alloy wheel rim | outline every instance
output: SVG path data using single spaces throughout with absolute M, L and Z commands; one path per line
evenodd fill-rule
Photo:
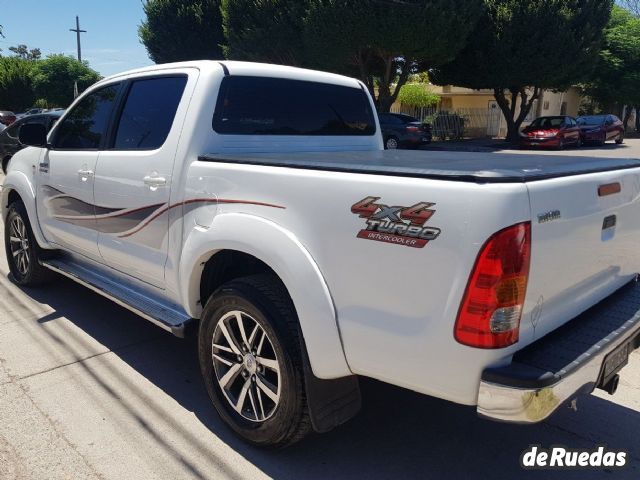
M 30 265 L 30 259 L 29 252 L 30 246 L 25 223 L 20 216 L 16 216 L 11 221 L 9 233 L 10 247 L 12 256 L 12 260 L 15 266 L 21 275 L 25 275 L 28 273 Z
M 235 310 L 225 314 L 218 322 L 214 331 L 212 342 L 212 360 L 216 379 L 221 390 L 230 406 L 245 419 L 254 422 L 262 422 L 272 417 L 279 405 L 281 386 L 280 364 L 272 342 L 266 332 L 254 318 L 245 312 Z
M 397 149 L 397 145 L 398 145 L 396 140 L 392 138 L 391 138 L 387 140 L 387 149 Z

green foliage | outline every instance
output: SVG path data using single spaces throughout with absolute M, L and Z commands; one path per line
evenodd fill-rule
M 45 59 L 35 62 L 35 67 L 33 78 L 36 98 L 44 99 L 51 106 L 66 107 L 74 100 L 74 82 L 78 82 L 78 92 L 81 92 L 100 79 L 100 75 L 89 67 L 87 62 L 80 62 L 72 57 L 59 54 L 50 56 Z
M 32 78 L 34 67 L 34 62 L 29 61 L 15 57 L 0 57 L 0 108 L 18 112 L 27 107 L 31 106 L 35 98 Z
M 614 0 L 484 0 L 484 10 L 466 46 L 455 60 L 437 71 L 434 80 L 440 84 L 452 84 L 477 89 L 492 88 L 509 126 L 509 139 L 516 139 L 519 128 L 541 89 L 564 89 L 587 78 L 593 67 L 600 48 L 603 30 L 609 19 Z M 507 89 L 511 94 L 512 99 L 519 97 L 522 108 L 517 112 L 513 101 L 507 97 Z M 533 86 L 533 95 L 525 88 Z
M 482 0 L 407 0 L 400 2 L 373 0 L 362 0 L 355 2 L 348 0 L 310 0 L 309 12 L 305 21 L 305 41 L 308 64 L 340 73 L 356 75 L 365 83 L 376 99 L 380 111 L 388 111 L 410 75 L 451 61 L 465 45 L 481 8 Z
M 229 58 L 279 63 L 316 68 L 359 77 L 367 86 L 383 112 L 388 110 L 410 75 L 451 60 L 464 45 L 481 7 L 482 0 L 405 0 L 401 1 L 360 0 L 356 2 L 349 0 L 222 0 L 222 10 L 227 41 L 226 52 Z
M 429 89 L 428 85 L 421 83 L 408 83 L 401 87 L 397 100 L 404 105 L 416 107 L 427 107 L 435 105 L 440 101 L 440 96 Z
M 222 7 L 223 23 L 226 40 L 225 51 L 227 58 L 236 60 L 257 61 L 291 65 L 303 65 L 303 24 L 308 0 L 222 0 Z
M 52 108 L 46 100 L 47 99 L 39 98 L 33 104 L 33 106 L 37 108 L 41 108 L 45 109 Z
M 146 48 L 150 58 L 157 63 L 204 59 L 220 59 L 224 57 L 221 45 L 224 41 L 219 0 L 146 0 L 142 5 L 147 19 L 139 26 L 139 37 Z
M 640 106 L 640 19 L 631 14 L 628 10 L 615 6 L 610 21 L 605 31 L 603 47 L 591 79 L 586 84 L 586 92 L 592 97 L 603 107 L 616 103 L 636 106 Z
M 24 44 L 20 44 L 16 46 L 9 47 L 9 50 L 15 54 L 15 56 L 26 60 L 36 60 L 41 58 L 41 52 L 39 48 L 30 49 Z

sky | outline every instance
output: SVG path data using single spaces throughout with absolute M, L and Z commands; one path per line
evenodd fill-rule
M 5 38 L 0 38 L 0 47 L 4 55 L 10 54 L 7 48 L 20 44 L 25 44 L 30 48 L 40 48 L 43 55 L 58 53 L 77 56 L 76 34 L 68 30 L 75 27 L 75 15 L 79 16 L 81 29 L 88 31 L 81 34 L 82 59 L 88 61 L 91 68 L 106 76 L 127 70 L 153 64 L 139 40 L 137 30 L 144 17 L 141 0 L 0 0 L 0 20 Z

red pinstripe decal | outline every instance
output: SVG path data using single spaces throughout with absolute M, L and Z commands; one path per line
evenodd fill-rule
M 240 204 L 261 206 L 282 209 L 286 209 L 286 207 L 273 204 L 245 200 L 223 199 L 189 199 L 164 208 L 158 211 L 147 220 L 143 220 L 141 224 L 133 230 L 125 234 L 119 235 L 119 238 L 126 238 L 139 232 L 152 222 L 154 220 L 164 213 L 176 207 L 183 206 L 188 204 L 199 203 L 228 204 Z

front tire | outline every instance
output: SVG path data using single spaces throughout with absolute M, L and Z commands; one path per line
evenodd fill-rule
M 19 200 L 10 205 L 4 229 L 5 241 L 5 250 L 10 271 L 15 282 L 22 286 L 36 286 L 46 282 L 52 277 L 52 272 L 41 265 L 40 261 L 45 255 L 35 239 L 24 204 Z
M 624 143 L 624 133 L 620 133 L 618 137 L 616 138 L 615 143 L 619 145 Z
M 296 312 L 284 286 L 278 278 L 272 275 L 256 275 L 231 281 L 216 291 L 207 302 L 201 318 L 199 336 L 199 361 L 206 387 L 213 404 L 223 421 L 240 437 L 256 446 L 284 447 L 299 441 L 310 432 L 311 426 L 304 386 L 301 335 Z

